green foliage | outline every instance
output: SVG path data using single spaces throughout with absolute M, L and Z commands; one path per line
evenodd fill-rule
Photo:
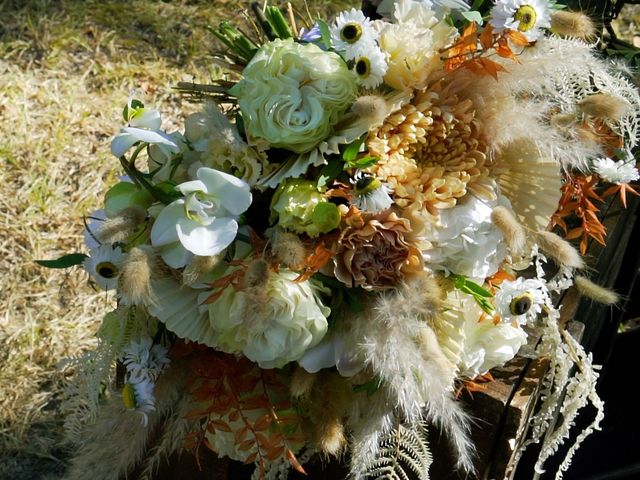
M 37 263 L 42 266 L 47 268 L 62 269 L 82 264 L 87 257 L 87 255 L 80 253 L 73 253 L 64 255 L 54 260 L 36 260 L 36 264 Z
M 455 288 L 467 294 L 472 296 L 485 313 L 492 314 L 494 310 L 494 307 L 488 299 L 493 297 L 492 294 L 481 286 L 473 282 L 461 275 L 455 275 Z

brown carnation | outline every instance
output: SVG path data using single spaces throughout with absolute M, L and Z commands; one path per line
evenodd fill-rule
M 353 206 L 343 219 L 344 224 L 334 259 L 334 275 L 342 282 L 351 287 L 362 287 L 366 289 L 382 289 L 396 286 L 409 274 L 423 269 L 420 251 L 406 239 L 412 232 L 409 220 L 398 217 L 393 211 L 386 211 L 374 216 L 366 216 Z

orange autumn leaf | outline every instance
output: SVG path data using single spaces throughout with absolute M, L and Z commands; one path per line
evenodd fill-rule
M 306 258 L 304 262 L 304 272 L 294 279 L 295 282 L 301 282 L 307 280 L 321 269 L 325 265 L 326 265 L 333 255 L 333 252 L 327 248 L 323 243 L 319 243 L 315 248 L 313 253 Z
M 519 60 L 511 49 L 509 43 L 505 37 L 498 38 L 496 49 L 496 53 L 501 57 L 510 59 L 520 64 Z
M 516 45 L 525 47 L 531 43 L 529 41 L 523 33 L 517 30 L 506 30 L 505 36 L 512 42 Z
M 304 469 L 300 463 L 291 449 L 287 448 L 286 453 L 286 457 L 289 462 L 293 468 L 297 471 L 302 474 L 307 475 L 306 471 Z
M 507 70 L 503 66 L 487 58 L 483 57 L 477 57 L 467 62 L 465 66 L 475 73 L 482 76 L 490 75 L 496 80 L 498 80 L 498 72 Z
M 479 38 L 480 44 L 485 51 L 491 48 L 494 42 L 494 35 L 493 28 L 491 24 L 487 24 Z

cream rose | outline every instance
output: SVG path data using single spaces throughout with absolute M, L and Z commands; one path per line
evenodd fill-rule
M 229 91 L 238 98 L 250 144 L 259 144 L 266 141 L 269 146 L 284 148 L 297 153 L 307 153 L 331 134 L 333 125 L 339 120 L 355 99 L 356 87 L 355 77 L 346 64 L 336 53 L 323 51 L 314 44 L 301 44 L 288 40 L 275 40 L 264 45 L 244 69 L 243 74 L 244 78 Z
M 307 349 L 319 343 L 326 334 L 328 328 L 327 317 L 331 310 L 323 304 L 318 297 L 319 289 L 312 281 L 296 282 L 297 273 L 282 270 L 271 274 L 265 285 L 252 288 L 263 289 L 259 293 L 254 291 L 237 291 L 230 287 L 226 289 L 218 300 L 209 306 L 209 316 L 210 322 L 217 335 L 217 348 L 228 353 L 240 352 L 263 368 L 279 368 L 292 361 L 298 360 Z

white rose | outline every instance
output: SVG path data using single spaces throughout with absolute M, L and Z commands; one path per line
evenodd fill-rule
M 218 300 L 209 306 L 210 323 L 217 334 L 217 348 L 228 353 L 240 352 L 263 368 L 279 368 L 292 361 L 299 360 L 306 350 L 318 344 L 326 334 L 328 328 L 327 317 L 331 310 L 322 303 L 318 296 L 319 287 L 310 281 L 298 282 L 293 281 L 298 275 L 294 272 L 282 270 L 271 274 L 265 286 L 266 291 L 262 292 L 261 299 L 265 299 L 259 305 L 251 292 L 237 291 L 230 287 L 226 289 Z

